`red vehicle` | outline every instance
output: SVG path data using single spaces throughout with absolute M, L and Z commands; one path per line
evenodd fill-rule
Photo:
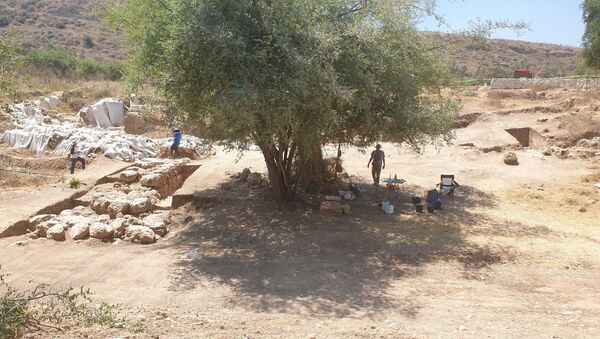
M 533 73 L 532 73 L 528 70 L 514 70 L 513 73 L 513 78 L 534 78 Z

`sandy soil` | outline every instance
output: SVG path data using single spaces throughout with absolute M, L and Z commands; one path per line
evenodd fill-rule
M 144 327 L 144 333 L 134 334 L 121 329 L 70 329 L 65 333 L 37 334 L 37 336 L 77 337 L 252 338 L 471 338 L 491 337 L 596 338 L 600 335 L 600 245 L 600 190 L 594 188 L 600 164 L 591 160 L 547 158 L 537 149 L 517 150 L 520 166 L 508 166 L 503 163 L 503 152 L 484 153 L 476 147 L 451 146 L 425 150 L 421 156 L 385 143 L 387 163 L 383 176 L 397 175 L 409 181 L 399 192 L 365 186 L 368 192 L 353 204 L 350 216 L 326 217 L 317 214 L 314 200 L 283 207 L 272 201 L 267 188 L 253 189 L 237 185 L 224 192 L 217 188 L 225 172 L 246 166 L 265 171 L 259 155 L 250 152 L 238 162 L 229 154 L 218 154 L 205 166 L 216 175 L 203 175 L 198 187 L 211 187 L 224 197 L 221 204 L 199 211 L 188 205 L 176 210 L 170 234 L 156 245 L 142 246 L 125 243 L 29 241 L 27 246 L 14 246 L 19 237 L 0 239 L 0 263 L 11 284 L 24 288 L 31 279 L 53 284 L 58 288 L 84 285 L 91 288 L 98 298 L 119 304 L 124 314 Z M 526 127 L 550 113 L 493 114 L 483 98 L 472 99 L 488 116 L 457 132 L 456 144 L 486 142 L 505 145 L 504 126 Z M 453 198 L 444 199 L 444 210 L 431 214 L 416 214 L 409 198 L 435 186 L 441 173 L 454 173 L 461 186 Z M 344 149 L 344 163 L 347 171 L 363 182 L 368 182 L 367 156 L 357 149 Z M 386 215 L 376 206 L 382 199 L 391 199 L 397 210 L 393 216 Z

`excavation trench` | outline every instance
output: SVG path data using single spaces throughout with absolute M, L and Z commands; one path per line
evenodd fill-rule
M 97 215 L 109 215 L 111 219 L 121 215 L 127 215 L 136 216 L 170 208 L 159 204 L 161 200 L 169 199 L 201 165 L 194 164 L 168 165 L 168 163 L 152 167 L 152 163 L 146 165 L 139 168 L 136 164 L 101 178 L 88 188 L 76 191 L 73 195 L 61 201 L 53 203 L 39 210 L 27 219 L 18 221 L 8 227 L 0 234 L 0 238 L 24 235 L 34 230 L 31 220 L 36 216 L 51 215 L 60 215 L 64 212 L 78 207 L 90 209 Z M 135 209 L 132 204 L 144 200 L 143 206 Z M 129 206 L 131 207 L 118 209 L 112 205 L 118 203 L 122 206 Z
M 527 127 L 522 128 L 514 128 L 506 129 L 505 131 L 515 138 L 519 142 L 521 146 L 525 147 L 529 147 L 538 148 L 543 147 L 546 143 L 545 138 L 539 133 L 533 129 Z

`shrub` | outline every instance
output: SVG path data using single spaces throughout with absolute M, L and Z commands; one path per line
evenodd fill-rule
M 75 55 L 53 48 L 48 48 L 41 50 L 35 50 L 28 53 L 27 58 L 29 64 L 44 68 L 50 68 L 65 73 L 74 71 L 76 66 L 76 59 Z
M 101 61 L 91 58 L 83 56 L 76 56 L 73 52 L 64 51 L 52 47 L 44 49 L 28 52 L 27 58 L 28 64 L 32 66 L 44 69 L 49 69 L 57 71 L 64 75 L 71 74 L 80 77 L 100 77 L 114 81 L 122 79 L 125 69 L 123 63 L 116 61 Z
M 87 35 L 83 37 L 84 47 L 90 49 L 94 47 L 95 45 L 92 39 L 89 35 Z
M 81 183 L 80 179 L 76 178 L 71 178 L 71 181 L 70 179 L 69 184 L 70 188 L 76 189 L 80 187 Z
M 89 290 L 82 288 L 78 290 L 71 288 L 61 291 L 53 291 L 47 284 L 37 284 L 28 290 L 20 291 L 7 284 L 4 280 L 4 276 L 0 274 L 0 338 L 15 338 L 23 336 L 26 332 L 53 329 L 60 329 L 60 324 L 67 323 L 84 326 L 98 325 L 112 327 L 124 327 L 127 323 L 126 319 L 120 316 L 116 310 L 116 306 L 105 303 L 94 304 Z

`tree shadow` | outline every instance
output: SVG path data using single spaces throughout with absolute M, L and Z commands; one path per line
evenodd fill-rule
M 494 221 L 470 210 L 475 206 L 479 209 L 495 207 L 495 197 L 472 187 L 460 187 L 463 191 L 453 198 L 444 201 L 444 210 L 431 214 L 417 214 L 410 202 L 412 195 L 423 190 L 418 187 L 405 187 L 400 192 L 367 187 L 364 195 L 351 204 L 351 214 L 338 217 L 322 216 L 311 206 L 278 207 L 266 189 L 253 190 L 236 184 L 228 191 L 214 190 L 201 193 L 221 197 L 220 202 L 204 209 L 190 212 L 194 220 L 170 239 L 164 246 L 175 247 L 182 255 L 194 250 L 198 257 L 182 258 L 173 264 L 171 271 L 171 289 L 181 291 L 202 287 L 207 280 L 227 285 L 236 293 L 235 300 L 230 301 L 233 306 L 262 311 L 302 311 L 320 315 L 349 316 L 359 313 L 369 315 L 392 309 L 409 317 L 417 316 L 420 308 L 415 302 L 415 298 L 392 296 L 389 291 L 394 282 L 415 276 L 427 265 L 440 261 L 458 262 L 466 278 L 473 276 L 475 271 L 514 259 L 514 249 L 496 245 L 478 245 L 465 239 L 472 233 L 507 236 L 550 235 L 551 230 L 516 231 L 527 228 L 520 224 L 501 231 L 491 230 L 505 225 L 493 226 Z M 392 201 L 396 208 L 396 215 L 385 215 L 377 205 L 384 199 Z

